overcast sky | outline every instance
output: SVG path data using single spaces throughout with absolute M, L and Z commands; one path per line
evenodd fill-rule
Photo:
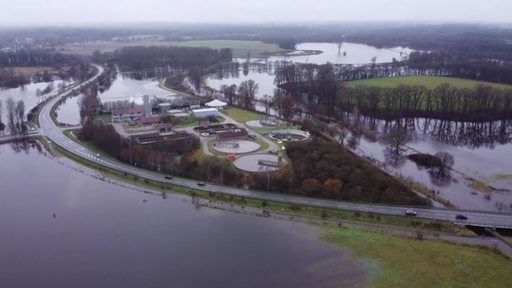
M 239 0 L 3 0 L 0 6 L 0 24 L 28 25 L 37 24 L 57 24 L 72 23 L 83 24 L 131 22 L 287 22 L 349 21 L 431 21 L 454 22 L 499 23 L 512 23 L 512 1 L 508 0 L 318 0 L 255 0 L 251 1 Z

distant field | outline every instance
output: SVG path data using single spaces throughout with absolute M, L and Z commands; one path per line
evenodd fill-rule
M 441 84 L 446 83 L 450 84 L 450 86 L 458 88 L 473 88 L 477 85 L 488 85 L 502 89 L 512 89 L 512 85 L 498 84 L 489 82 L 469 80 L 465 79 L 450 77 L 428 76 L 407 76 L 403 77 L 398 77 L 380 78 L 364 80 L 349 81 L 345 82 L 346 87 L 354 88 L 357 86 L 375 86 L 389 88 L 393 88 L 401 84 L 408 85 L 422 85 L 429 89 L 433 89 Z
M 12 69 L 14 73 L 18 74 L 22 74 L 26 76 L 32 76 L 38 74 L 36 73 L 43 74 L 45 70 L 49 72 L 50 73 L 57 72 L 58 70 L 54 68 L 50 67 L 39 66 L 35 66 L 33 67 L 11 67 L 8 69 Z
M 150 40 L 142 40 L 140 41 L 121 42 L 109 41 L 101 41 L 77 43 L 70 44 L 59 47 L 62 53 L 84 55 L 91 55 L 96 50 L 103 52 L 111 52 L 122 47 L 133 46 L 173 46 L 196 47 L 206 47 L 214 49 L 231 48 L 235 57 L 245 57 L 249 51 L 253 57 L 254 56 L 283 51 L 278 45 L 256 41 L 226 40 L 212 40 L 190 41 L 179 42 Z
M 280 52 L 285 51 L 276 44 L 266 43 L 259 41 L 228 40 L 202 40 L 200 41 L 195 41 L 175 42 L 175 46 L 198 47 L 206 47 L 214 49 L 231 48 L 235 57 L 246 57 L 248 52 L 250 52 L 252 56 Z

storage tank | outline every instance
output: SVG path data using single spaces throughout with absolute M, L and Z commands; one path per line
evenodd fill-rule
M 171 107 L 171 104 L 169 103 L 162 103 L 158 104 L 160 112 L 162 113 L 166 113 L 164 112 L 170 111 Z

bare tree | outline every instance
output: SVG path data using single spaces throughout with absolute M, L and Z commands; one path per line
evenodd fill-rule
M 409 141 L 410 137 L 405 127 L 397 126 L 392 128 L 385 136 L 384 140 L 387 144 L 384 150 L 384 154 L 386 159 L 386 162 L 390 164 L 395 167 L 399 167 L 404 164 L 406 159 L 404 154 L 406 150 L 403 146 Z
M 15 101 L 11 98 L 13 97 L 9 97 L 6 102 L 7 115 L 8 121 L 8 127 L 11 134 L 12 135 L 16 135 L 18 132 L 16 126 L 15 116 L 16 112 L 16 106 Z
M 25 112 L 25 105 L 23 100 L 20 100 L 16 102 L 15 112 L 16 124 L 19 133 L 23 133 L 27 131 L 27 130 L 26 126 L 24 122 Z
M 272 109 L 272 102 L 273 104 L 272 97 L 267 94 L 266 94 L 264 95 L 263 96 L 261 102 L 263 105 L 265 109 L 265 113 L 268 117 L 271 107 Z
M 5 125 L 2 121 L 3 104 L 3 102 L 0 98 L 0 131 L 2 134 L 3 136 L 5 128 Z
M 241 82 L 239 87 L 238 88 L 238 93 L 241 97 L 241 103 L 244 108 L 250 109 L 254 109 L 254 103 L 255 97 L 259 89 L 259 85 L 253 80 L 252 79 L 245 81 Z

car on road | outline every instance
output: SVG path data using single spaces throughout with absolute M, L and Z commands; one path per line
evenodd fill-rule
M 413 210 L 409 209 L 408 208 L 405 212 L 405 215 L 410 216 L 417 216 L 417 212 Z
M 204 186 L 207 184 L 204 182 L 197 182 L 197 185 L 200 186 Z
M 467 216 L 460 214 L 458 214 L 455 216 L 456 220 L 467 220 L 468 218 Z
M 164 178 L 170 180 L 174 178 L 170 175 L 165 175 Z

